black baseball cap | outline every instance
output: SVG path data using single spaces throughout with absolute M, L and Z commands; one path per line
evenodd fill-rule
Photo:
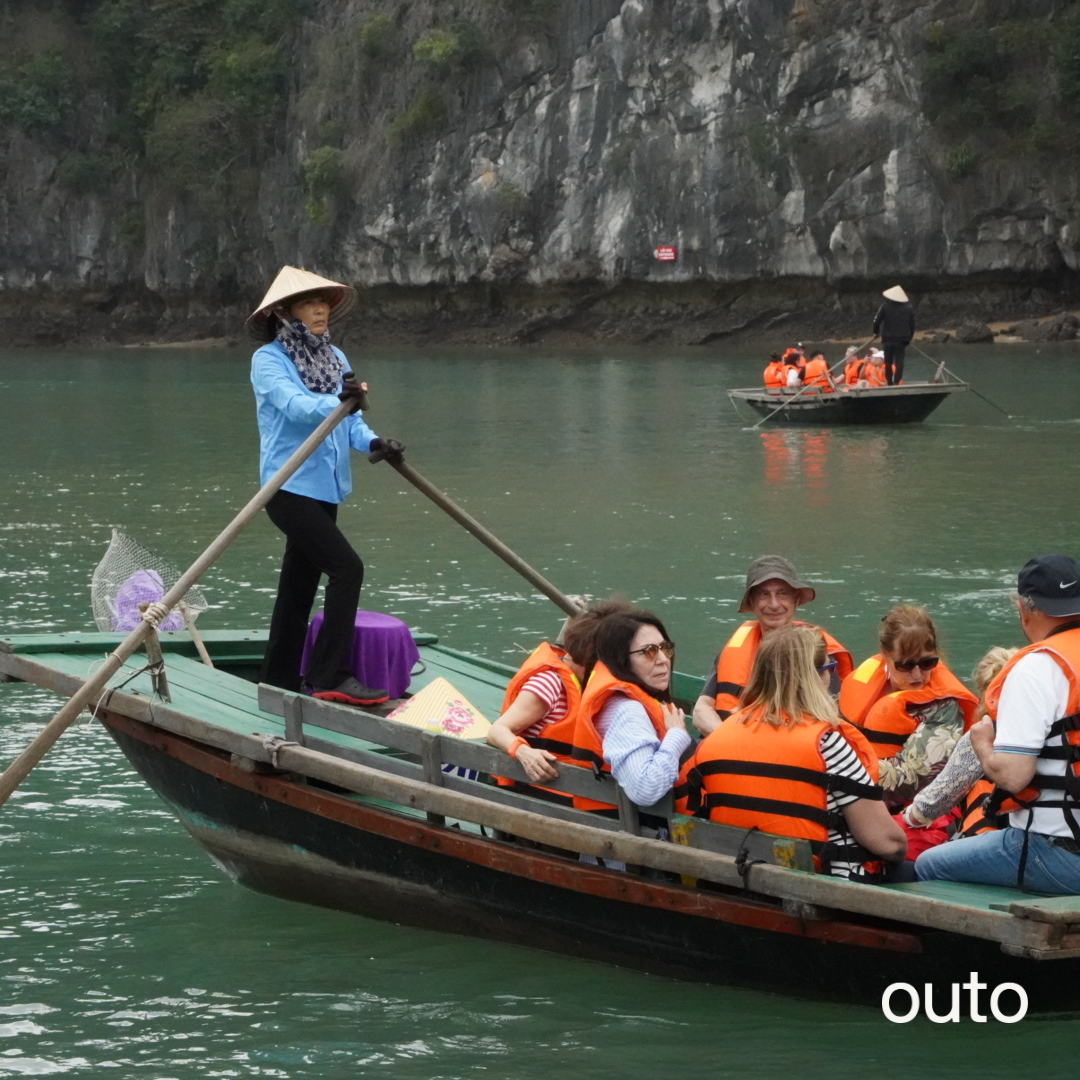
M 1018 572 L 1017 591 L 1021 597 L 1030 598 L 1038 610 L 1052 617 L 1064 617 L 1080 615 L 1080 565 L 1072 557 L 1062 554 L 1048 554 L 1034 557 Z

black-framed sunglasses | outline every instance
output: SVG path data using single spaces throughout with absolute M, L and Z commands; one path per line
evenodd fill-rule
M 655 660 L 657 654 L 661 652 L 669 659 L 673 658 L 675 647 L 674 643 L 669 641 L 665 641 L 660 643 L 653 643 L 639 649 L 631 650 L 628 655 L 640 654 L 650 661 Z
M 897 670 L 906 673 L 910 672 L 916 667 L 925 672 L 933 669 L 939 664 L 940 658 L 936 656 L 920 658 L 916 660 L 908 660 L 892 661 L 892 666 Z

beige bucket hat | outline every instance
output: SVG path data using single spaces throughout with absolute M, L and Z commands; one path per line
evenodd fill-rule
M 746 587 L 738 612 L 751 612 L 750 595 L 755 587 L 769 580 L 778 579 L 798 591 L 799 596 L 796 602 L 797 606 L 811 602 L 816 596 L 815 590 L 799 578 L 795 567 L 788 559 L 775 555 L 765 555 L 751 562 L 747 572 Z
M 325 278 L 300 268 L 287 265 L 281 269 L 257 308 L 246 321 L 245 326 L 250 337 L 262 343 L 271 341 L 273 337 L 268 320 L 275 307 L 286 306 L 291 299 L 305 293 L 317 290 L 325 290 L 331 294 L 329 322 L 333 324 L 346 315 L 356 303 L 357 293 L 353 287 Z
M 909 298 L 904 290 L 901 286 L 897 285 L 883 291 L 882 295 L 887 299 L 903 303 L 908 302 Z

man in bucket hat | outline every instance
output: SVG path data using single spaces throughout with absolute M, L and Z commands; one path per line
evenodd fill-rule
M 720 653 L 693 710 L 693 725 L 703 735 L 710 733 L 738 707 L 740 694 L 746 684 L 763 635 L 787 625 L 812 625 L 794 620 L 796 608 L 813 600 L 816 594 L 814 589 L 800 579 L 793 564 L 781 555 L 767 555 L 754 560 L 748 568 L 744 594 L 738 611 L 753 613 L 754 619 L 745 622 L 738 628 Z M 828 657 L 826 665 L 834 691 L 839 689 L 839 681 L 854 669 L 851 654 L 824 630 Z
M 1020 571 L 1014 600 L 1024 635 L 1031 644 L 1019 651 L 993 680 L 984 695 L 988 715 L 970 729 L 970 740 L 987 778 L 997 786 L 991 798 L 991 810 L 1009 810 L 1009 827 L 935 846 L 920 855 L 914 867 L 919 880 L 953 880 L 1008 886 L 1051 895 L 1080 894 L 1080 564 L 1069 555 L 1049 554 L 1032 558 Z
M 322 574 L 327 576 L 323 624 L 309 656 L 306 677 L 315 697 L 356 705 L 376 704 L 388 700 L 387 690 L 365 686 L 351 672 L 351 654 L 356 612 L 364 574 L 363 563 L 335 522 L 339 505 L 351 491 L 350 448 L 363 452 L 378 450 L 399 461 L 404 447 L 392 439 L 380 439 L 364 422 L 360 409 L 366 402 L 366 383 L 357 383 L 342 352 L 330 344 L 329 327 L 351 309 L 357 297 L 354 288 L 289 265 L 283 268 L 246 324 L 249 334 L 263 345 L 253 354 L 251 377 L 257 403 L 261 482 L 265 483 L 342 400 L 354 402 L 353 414 L 340 423 L 266 505 L 267 514 L 287 539 L 260 681 L 295 692 L 301 689 L 301 661 L 309 617 Z
M 902 379 L 905 350 L 913 338 L 915 330 L 914 310 L 903 288 L 897 285 L 883 291 L 885 302 L 879 309 L 873 322 L 873 333 L 876 338 L 880 333 L 884 352 L 884 368 L 887 385 L 898 385 Z

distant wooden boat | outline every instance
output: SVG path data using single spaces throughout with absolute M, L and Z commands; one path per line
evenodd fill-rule
M 816 874 L 808 842 L 727 828 L 672 813 L 670 799 L 646 810 L 665 819 L 673 844 L 648 825 L 610 777 L 566 766 L 552 786 L 619 805 L 618 819 L 593 815 L 486 782 L 492 773 L 525 780 L 519 764 L 485 744 L 403 725 L 377 715 L 283 692 L 237 677 L 257 670 L 266 634 L 210 632 L 203 636 L 217 667 L 199 664 L 192 643 L 180 635 L 162 635 L 170 700 L 160 700 L 141 657 L 131 657 L 93 709 L 132 764 L 191 834 L 235 880 L 267 894 L 407 924 L 508 941 L 675 976 L 875 1005 L 891 983 L 935 984 L 939 1002 L 975 971 L 985 986 L 1012 982 L 1024 988 L 1032 1010 L 1080 1010 L 1080 897 L 1043 898 L 1005 888 L 932 882 L 875 887 Z M 0 637 L 0 681 L 23 679 L 68 696 L 81 684 L 92 661 L 118 647 L 117 635 L 68 633 Z M 495 716 L 512 668 L 444 647 L 429 636 L 415 639 L 427 668 L 412 679 L 414 695 L 441 676 L 485 714 Z M 694 700 L 702 682 L 679 674 L 672 687 L 680 700 Z M 596 857 L 626 864 L 625 871 L 596 863 Z M 456 770 L 476 770 L 479 780 L 465 779 Z
M 824 424 L 833 425 L 910 423 L 924 420 L 946 398 L 952 394 L 968 390 L 970 384 L 958 382 L 914 382 L 892 387 L 841 388 L 834 392 L 822 392 L 816 389 L 768 389 L 761 387 L 728 390 L 732 402 L 744 402 L 763 417 L 773 414 L 770 424 Z

